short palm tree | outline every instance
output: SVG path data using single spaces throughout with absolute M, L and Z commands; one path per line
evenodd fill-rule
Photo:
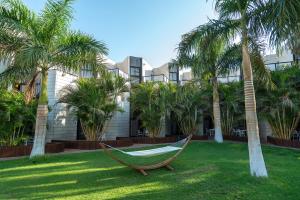
M 6 62 L 8 66 L 7 70 L 1 74 L 1 79 L 8 82 L 17 80 L 20 81 L 31 81 L 37 77 L 41 77 L 41 91 L 38 104 L 34 143 L 30 157 L 44 154 L 48 109 L 48 97 L 47 93 L 48 71 L 52 69 L 71 70 L 78 70 L 84 66 L 98 66 L 98 62 L 102 55 L 107 53 L 107 49 L 104 44 L 96 40 L 90 36 L 77 31 L 70 31 L 69 27 L 72 17 L 72 0 L 48 0 L 44 8 L 40 14 L 36 14 L 30 10 L 19 0 L 1 0 L 0 7 L 0 60 Z
M 166 114 L 166 107 L 167 87 L 164 83 L 158 82 L 147 82 L 135 85 L 131 88 L 131 94 L 129 99 L 132 107 L 132 110 L 139 115 L 140 120 L 141 119 L 143 127 L 147 129 L 150 137 L 158 137 L 161 131 L 162 126 L 162 122 Z
M 258 106 L 261 111 L 261 116 L 267 119 L 274 135 L 282 139 L 291 139 L 293 133 L 297 127 L 298 123 L 300 119 L 300 95 L 299 91 L 300 83 L 300 71 L 299 66 L 295 65 L 286 69 L 276 71 L 272 73 L 272 77 L 276 85 L 276 87 L 271 91 L 266 90 L 266 89 L 261 87 L 257 87 L 256 91 L 258 98 L 259 106 Z
M 178 85 L 172 92 L 172 84 L 168 89 L 170 93 L 167 101 L 168 111 L 175 114 L 175 118 L 178 124 L 180 129 L 184 135 L 196 134 L 199 129 L 199 123 L 202 115 L 202 111 L 207 108 L 206 104 L 208 102 L 206 98 L 207 96 L 204 89 L 199 87 L 198 83 L 190 82 L 182 86 Z
M 290 42 L 290 46 L 292 50 L 292 53 L 299 56 L 300 54 L 300 32 L 293 34 L 291 38 L 289 44 Z
M 58 102 L 59 103 L 64 103 L 68 104 L 68 108 L 73 111 L 80 121 L 83 132 L 87 140 L 92 141 L 96 141 L 102 138 L 107 124 L 112 117 L 115 112 L 121 112 L 123 111 L 119 105 L 116 98 L 122 96 L 124 93 L 129 91 L 125 79 L 112 73 L 106 72 L 101 72 L 101 78 L 97 79 L 93 78 L 87 79 L 82 78 L 77 80 L 75 83 L 68 86 L 61 91 L 62 95 Z
M 221 116 L 222 122 L 222 131 L 224 135 L 231 135 L 234 127 L 240 124 L 244 121 L 245 117 L 244 112 L 243 91 L 243 86 L 242 82 L 230 82 L 232 83 L 221 84 L 219 85 L 220 97 Z
M 267 172 L 260 144 L 258 124 L 256 109 L 256 103 L 253 82 L 253 75 L 250 55 L 249 50 L 250 46 L 249 41 L 254 40 L 263 35 L 268 35 L 269 37 L 270 44 L 278 47 L 285 43 L 290 32 L 294 33 L 300 30 L 299 29 L 300 5 L 300 1 L 281 0 L 267 1 L 245 0 L 216 0 L 215 8 L 219 15 L 219 20 L 210 20 L 206 29 L 199 30 L 196 36 L 201 38 L 207 34 L 212 35 L 213 39 L 226 38 L 228 42 L 238 37 L 241 38 L 242 48 L 242 67 L 244 82 L 245 106 L 248 137 L 248 142 L 250 166 L 250 172 L 253 176 L 262 177 L 267 177 Z

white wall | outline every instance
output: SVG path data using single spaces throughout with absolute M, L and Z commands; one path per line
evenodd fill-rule
M 147 76 L 148 75 L 148 71 L 151 70 L 152 72 L 153 68 L 145 59 L 142 59 L 142 76 Z
M 264 61 L 266 65 L 271 69 L 269 70 L 275 70 L 275 64 L 273 63 L 288 62 L 292 62 L 293 60 L 293 53 L 292 55 L 291 51 L 283 51 L 282 53 L 278 54 L 272 54 L 264 56 Z M 288 64 L 280 64 L 281 66 L 286 65 Z
M 117 63 L 116 66 L 117 67 L 124 72 L 128 74 L 129 74 L 129 57 L 126 57 L 123 62 Z
M 293 61 L 293 53 L 292 55 L 291 51 L 283 51 L 282 53 L 276 54 L 272 54 L 264 56 L 264 60 L 265 64 L 271 63 L 284 62 L 289 62 Z
M 107 125 L 104 132 L 105 132 L 104 139 L 107 140 L 115 140 L 117 136 L 118 137 L 129 137 L 129 125 L 130 109 L 130 105 L 128 101 L 129 93 L 130 92 L 123 94 L 123 97 L 118 97 L 118 102 L 119 106 L 123 109 L 124 112 L 116 112 L 113 117 Z
M 77 117 L 71 112 L 67 110 L 66 104 L 56 104 L 62 89 L 66 86 L 72 83 L 77 77 L 73 75 L 68 74 L 64 74 L 63 72 L 55 70 L 50 70 L 48 76 L 48 100 L 49 100 L 48 104 L 51 110 L 48 115 L 48 122 L 47 141 L 54 140 L 75 140 L 77 136 Z
M 6 63 L 0 62 L 0 73 L 1 73 L 8 67 L 4 64 Z
M 191 80 L 192 78 L 192 72 L 190 71 L 188 72 L 183 72 L 180 76 L 181 80 Z
M 167 63 L 157 68 L 154 68 L 153 71 L 153 75 L 159 75 L 163 74 L 169 78 L 169 63 Z
M 237 71 L 230 72 L 228 75 L 225 75 L 221 77 L 221 76 L 218 77 L 218 81 L 222 83 L 227 83 L 231 82 L 240 81 L 240 74 L 241 72 L 239 68 Z

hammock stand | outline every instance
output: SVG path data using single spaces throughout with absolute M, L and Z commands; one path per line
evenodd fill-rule
M 165 167 L 166 168 L 171 171 L 175 169 L 174 168 L 170 166 L 170 163 L 176 159 L 179 154 L 183 151 L 190 141 L 192 137 L 192 135 L 191 135 L 187 137 L 185 142 L 181 148 L 175 154 L 169 158 L 165 159 L 165 160 L 158 163 L 153 164 L 149 165 L 136 165 L 128 163 L 125 161 L 112 154 L 109 148 L 106 147 L 109 146 L 103 143 L 100 143 L 100 145 L 106 154 L 119 163 L 135 170 L 136 170 L 141 173 L 145 176 L 147 176 L 146 170 L 151 170 Z

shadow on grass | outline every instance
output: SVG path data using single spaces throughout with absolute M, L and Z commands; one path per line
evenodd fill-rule
M 145 177 L 130 169 L 119 165 L 101 152 L 54 156 L 50 156 L 44 161 L 39 161 L 35 164 L 27 160 L 5 162 L 0 167 L 0 199 L 122 199 L 228 199 L 295 199 L 299 193 L 294 193 L 299 185 L 300 174 L 296 174 L 298 165 L 294 161 L 300 162 L 292 156 L 287 156 L 280 160 L 283 156 L 281 150 L 266 149 L 265 154 L 270 175 L 270 179 L 257 179 L 249 176 L 248 167 L 248 157 L 247 146 L 243 144 L 225 144 L 219 145 L 211 143 L 199 143 L 195 142 L 190 145 L 172 165 L 175 169 L 174 173 L 163 169 L 149 171 L 149 176 Z M 283 168 L 284 163 L 290 167 Z

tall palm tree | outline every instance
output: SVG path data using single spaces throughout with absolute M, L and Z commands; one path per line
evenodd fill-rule
M 107 54 L 107 49 L 104 44 L 96 40 L 91 36 L 82 33 L 78 31 L 72 31 L 69 29 L 72 16 L 72 4 L 73 0 L 48 0 L 44 8 L 41 13 L 37 14 L 30 10 L 19 0 L 1 0 L 0 7 L 0 60 L 6 62 L 8 66 L 7 70 L 1 74 L 1 80 L 11 82 L 15 80 L 22 81 L 26 81 L 41 77 L 41 91 L 38 104 L 34 142 L 31 154 L 31 157 L 44 154 L 46 130 L 48 111 L 48 97 L 47 93 L 48 71 L 52 69 L 71 70 L 78 70 L 83 66 L 97 66 L 102 54 Z
M 212 84 L 213 88 L 213 114 L 215 135 L 214 138 L 216 142 L 221 143 L 223 142 L 221 120 L 220 101 L 218 87 L 218 77 L 219 77 L 225 74 L 229 74 L 230 72 L 238 70 L 240 65 L 241 59 L 241 54 L 237 45 L 229 46 L 225 45 L 224 40 L 220 38 L 215 40 L 208 35 L 204 37 L 198 38 L 194 38 L 198 30 L 190 32 L 184 35 L 178 49 L 179 49 L 178 60 L 179 65 L 184 67 L 186 66 L 191 67 L 193 75 L 205 81 L 209 80 Z M 203 28 L 207 28 L 204 25 Z
M 248 137 L 248 143 L 250 166 L 250 172 L 253 176 L 262 177 L 267 177 L 267 172 L 260 144 L 258 124 L 256 109 L 256 103 L 253 82 L 253 72 L 249 50 L 250 46 L 249 41 L 254 40 L 262 35 L 269 36 L 269 40 L 271 45 L 278 47 L 287 42 L 286 40 L 290 32 L 294 33 L 300 30 L 298 24 L 300 16 L 300 1 L 280 0 L 269 1 L 263 0 L 258 1 L 254 0 L 216 0 L 215 8 L 219 15 L 219 20 L 210 20 L 207 25 L 206 28 L 198 31 L 196 37 L 202 37 L 208 34 L 213 36 L 214 39 L 227 37 L 227 41 L 232 41 L 236 38 L 240 38 L 242 45 L 242 67 L 244 82 L 245 106 Z

